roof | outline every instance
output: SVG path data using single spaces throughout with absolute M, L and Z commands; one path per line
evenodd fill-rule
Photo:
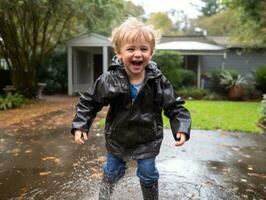
M 72 39 L 67 42 L 67 45 L 70 46 L 95 46 L 93 47 L 102 46 L 112 46 L 111 43 L 111 42 L 107 37 L 94 33 L 89 33 L 91 34 L 86 34 Z
M 176 41 L 191 41 L 207 43 L 214 43 L 214 41 L 212 41 L 208 40 L 205 36 L 199 35 L 191 35 L 193 36 L 185 35 L 187 36 L 184 35 L 180 36 L 162 36 L 161 40 L 160 38 L 160 43 L 164 43 Z
M 173 41 L 175 42 L 171 42 L 161 43 L 156 46 L 156 49 L 161 50 L 176 50 L 180 52 L 182 54 L 195 54 L 199 55 L 212 54 L 223 54 L 223 53 L 226 48 L 221 46 L 207 43 L 192 41 Z
M 212 41 L 219 45 L 226 46 L 226 47 L 228 46 L 232 46 L 232 45 L 229 40 L 229 37 L 219 36 L 206 36 L 206 38 L 210 41 Z
M 163 36 L 161 39 L 160 43 L 163 43 L 177 41 L 192 41 L 206 43 L 216 45 L 223 47 L 224 47 L 227 49 L 241 48 L 258 49 L 265 49 L 266 47 L 266 45 L 264 45 L 260 44 L 260 45 L 244 43 L 244 42 L 235 41 L 226 36 L 213 36 L 195 35 L 190 35 L 186 36 Z
M 207 51 L 224 50 L 225 48 L 220 46 L 206 43 L 201 42 L 189 41 L 176 41 L 174 42 L 170 42 L 158 44 L 156 48 L 158 49 L 165 50 L 178 50 L 193 51 L 197 50 L 201 51 L 203 50 Z

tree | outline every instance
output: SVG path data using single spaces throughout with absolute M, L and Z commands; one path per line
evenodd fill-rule
M 219 12 L 221 11 L 222 7 L 220 3 L 219 4 L 219 0 L 201 0 L 204 4 L 205 5 L 199 8 L 199 9 L 203 16 L 210 16 L 214 15 Z
M 0 0 L 0 37 L 3 39 L 0 42 L 0 47 L 12 73 L 12 82 L 15 87 L 23 92 L 26 96 L 31 97 L 35 95 L 37 88 L 37 67 L 44 62 L 45 57 L 51 53 L 61 42 L 66 40 L 73 36 L 86 30 L 86 26 L 90 28 L 94 25 L 100 27 L 111 25 L 111 23 L 116 17 L 120 11 L 119 9 L 123 7 L 122 0 L 8 0 Z
M 223 0 L 223 3 L 227 6 L 232 9 L 237 13 L 237 17 L 239 21 L 240 21 L 239 26 L 234 32 L 231 37 L 236 41 L 240 41 L 242 44 L 250 46 L 258 46 L 265 45 L 266 41 L 266 4 L 265 0 L 248 0 L 250 1 L 242 0 Z
M 145 13 L 143 8 L 134 4 L 130 1 L 118 0 L 109 0 L 109 4 L 102 5 L 102 7 L 101 8 L 99 4 L 94 4 L 94 8 L 93 9 L 95 13 L 94 17 L 89 16 L 87 20 L 87 27 L 90 32 L 96 32 L 103 35 L 108 36 L 110 36 L 110 34 L 113 28 L 120 24 L 123 19 L 130 16 L 139 17 L 143 15 Z
M 147 23 L 153 25 L 155 29 L 159 30 L 160 31 L 162 35 L 172 35 L 174 32 L 174 26 L 170 18 L 169 18 L 167 13 L 161 12 L 155 12 L 157 13 L 152 13 L 149 17 L 147 21 Z
M 128 17 L 127 16 L 139 17 L 145 14 L 145 12 L 142 6 L 138 5 L 136 5 L 130 1 L 125 1 L 124 4 L 125 9 L 124 10 L 124 16 Z
M 215 35 L 224 36 L 228 36 L 233 33 L 232 32 L 238 28 L 239 22 L 235 12 L 231 9 L 226 9 L 209 17 L 205 16 L 202 16 L 194 20 L 194 26 L 202 29 L 207 31 L 208 35 Z
M 86 6 L 84 8 L 84 4 L 81 4 L 81 14 L 86 16 L 85 17 L 85 25 L 87 29 L 87 32 L 95 32 L 106 36 L 110 36 L 111 30 L 112 32 L 113 27 L 117 26 L 123 19 L 125 15 L 124 11 L 126 7 L 124 0 L 93 0 L 95 1 L 89 0 L 81 0 L 86 2 Z M 82 16 L 79 17 L 82 18 Z M 87 13 L 89 12 L 90 14 Z

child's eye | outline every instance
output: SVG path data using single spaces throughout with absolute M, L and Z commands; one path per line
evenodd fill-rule
M 143 48 L 140 50 L 144 52 L 148 51 L 148 48 Z
M 134 48 L 127 48 L 127 51 L 131 51 L 130 52 L 134 51 Z

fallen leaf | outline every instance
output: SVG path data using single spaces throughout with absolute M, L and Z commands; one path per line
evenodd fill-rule
M 61 164 L 62 163 L 60 159 L 58 158 L 57 158 L 53 161 L 57 164 Z
M 247 180 L 242 178 L 241 181 L 243 182 L 247 182 Z
M 73 167 L 77 167 L 79 164 L 78 163 L 74 163 L 73 166 Z
M 51 174 L 51 171 L 46 171 L 48 172 L 40 172 L 39 175 L 41 176 L 45 176 Z
M 260 177 L 266 179 L 266 175 L 259 174 L 255 173 L 248 173 L 249 176 L 253 176 Z
M 12 153 L 16 154 L 20 152 L 21 150 L 17 148 L 16 148 L 12 150 Z
M 241 149 L 237 147 L 232 147 L 233 150 L 238 151 Z
M 31 153 L 33 151 L 29 149 L 24 151 L 26 152 L 24 153 Z
M 57 158 L 53 156 L 48 156 L 50 157 L 45 157 L 41 159 L 45 161 L 46 160 L 55 160 Z
M 58 176 L 64 176 L 65 174 L 65 172 L 60 172 L 62 173 L 56 173 L 53 175 Z

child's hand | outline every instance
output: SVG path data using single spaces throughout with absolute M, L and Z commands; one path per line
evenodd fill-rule
M 179 132 L 176 134 L 176 136 L 178 140 L 175 145 L 176 146 L 180 146 L 184 144 L 186 140 L 186 136 L 185 133 Z
M 75 133 L 75 142 L 78 144 L 83 144 L 88 140 L 88 136 L 86 132 L 83 132 L 79 130 L 76 130 Z M 83 140 L 82 138 L 83 136 Z

